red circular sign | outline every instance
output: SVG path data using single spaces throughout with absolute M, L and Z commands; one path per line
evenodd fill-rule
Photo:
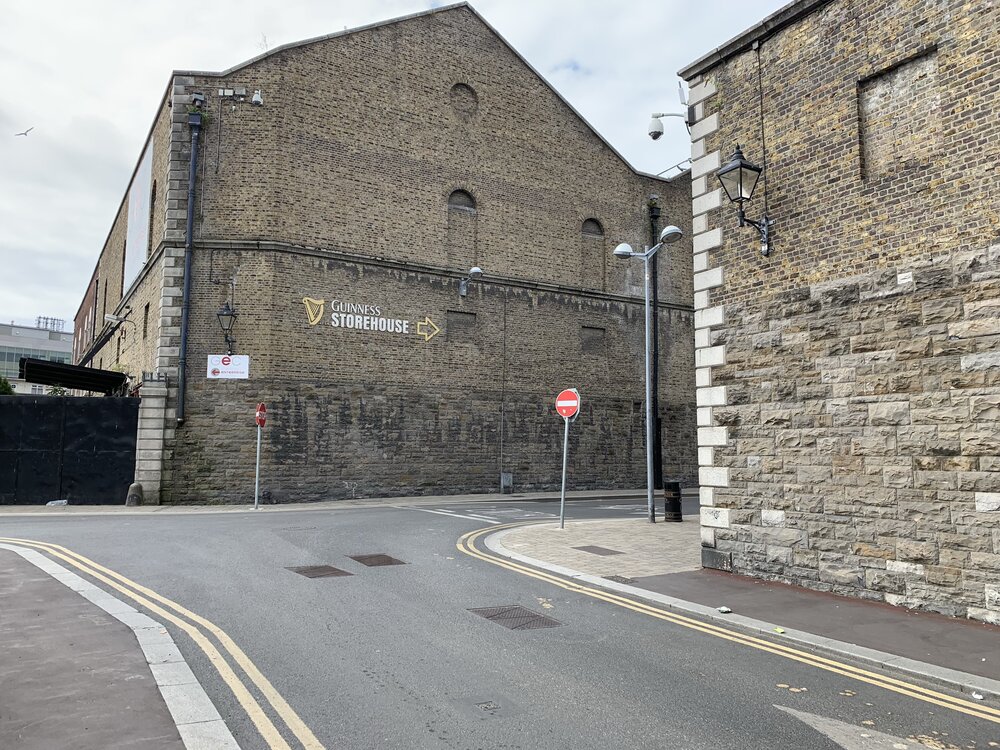
M 230 366 L 232 359 L 228 356 L 223 356 L 221 360 L 221 363 L 226 366 Z
M 257 405 L 256 412 L 255 420 L 257 425 L 261 427 L 265 426 L 266 418 L 266 405 L 262 402 Z
M 560 392 L 556 399 L 556 410 L 559 415 L 565 418 L 571 418 L 577 414 L 580 404 L 580 397 L 578 392 L 574 389 L 567 389 Z

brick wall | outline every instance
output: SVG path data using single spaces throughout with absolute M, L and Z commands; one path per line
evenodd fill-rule
M 644 474 L 642 383 L 642 306 L 633 299 L 538 288 L 509 278 L 474 281 L 466 298 L 459 295 L 457 277 L 360 260 L 332 259 L 328 253 L 276 246 L 269 250 L 225 249 L 198 253 L 193 297 L 187 422 L 176 434 L 165 501 L 245 502 L 252 487 L 254 450 L 253 405 L 263 399 L 269 408 L 263 487 L 276 502 L 340 497 L 496 491 L 501 471 L 513 473 L 514 491 L 558 488 L 563 424 L 552 412 L 553 395 L 570 383 L 583 392 L 584 411 L 571 430 L 570 487 L 642 486 Z M 692 478 L 693 411 L 678 386 L 683 365 L 675 362 L 667 370 L 660 392 L 665 416 L 665 473 L 689 483 Z M 250 381 L 207 380 L 203 373 L 207 355 L 222 351 L 222 335 L 213 313 L 230 295 L 229 286 L 208 283 L 207 257 L 216 263 L 211 273 L 239 279 L 232 298 L 240 314 L 233 331 L 237 352 L 251 354 Z M 409 321 L 408 335 L 331 326 L 333 301 L 378 306 L 380 317 Z M 669 344 L 675 328 L 689 332 L 690 314 L 682 310 L 664 312 L 664 342 Z M 323 315 L 312 326 L 302 297 L 323 301 Z M 428 341 L 417 333 L 416 323 L 428 318 L 442 330 Z
M 151 475 L 162 476 L 164 501 L 245 502 L 253 485 L 253 404 L 263 399 L 270 407 L 263 485 L 275 502 L 380 495 L 498 490 L 501 471 L 514 473 L 514 489 L 557 488 L 562 424 L 552 413 L 552 398 L 561 387 L 577 386 L 584 395 L 584 412 L 571 431 L 571 488 L 640 486 L 644 479 L 641 264 L 617 261 L 610 252 L 620 240 L 640 247 L 648 238 L 648 200 L 658 194 L 664 220 L 690 231 L 687 176 L 669 182 L 636 173 L 470 9 L 458 7 L 280 50 L 220 74 L 176 73 L 168 93 L 171 129 L 164 162 L 153 160 L 167 175 L 159 277 L 160 315 L 154 364 L 170 384 L 162 410 L 164 448 Z M 668 478 L 695 481 L 690 243 L 664 249 L 660 275 L 661 413 L 664 419 L 664 471 Z M 186 422 L 175 428 L 184 228 L 191 146 L 186 111 L 193 93 L 206 94 L 197 177 Z M 380 305 L 384 316 L 416 322 L 429 316 L 442 331 L 432 339 L 336 329 L 330 325 L 331 300 Z M 206 357 L 225 350 L 215 311 L 227 300 L 237 307 L 236 352 L 251 355 L 250 381 L 206 380 Z M 302 297 L 325 300 L 322 322 L 310 327 Z M 474 263 L 486 272 L 462 299 L 457 283 Z M 473 195 L 475 212 L 448 207 L 448 198 L 457 189 Z M 249 103 L 258 88 L 265 104 Z
M 162 283 L 161 246 L 164 236 L 169 176 L 166 169 L 171 137 L 171 108 L 165 98 L 155 118 L 144 148 L 151 148 L 150 224 L 146 265 L 126 289 L 122 289 L 125 242 L 128 228 L 128 195 L 131 188 L 131 179 L 100 254 L 76 321 L 76 325 L 85 324 L 92 298 L 96 304 L 95 327 L 85 339 L 81 338 L 75 354 L 76 362 L 86 354 L 91 355 L 89 364 L 95 368 L 114 369 L 130 374 L 135 385 L 140 384 L 142 372 L 152 372 L 156 367 L 156 345 L 159 337 L 160 317 L 160 287 Z M 131 322 L 117 325 L 103 321 L 106 313 L 124 316 Z M 103 346 L 91 352 L 93 342 L 114 327 L 113 333 Z
M 703 558 L 707 566 L 1000 623 L 996 581 L 1000 565 L 1000 443 L 996 438 L 1000 399 L 1000 306 L 1000 227 L 997 162 L 1000 55 L 995 44 L 1000 18 L 973 2 L 799 2 L 778 12 L 768 24 L 723 47 L 722 56 L 686 68 L 700 120 L 693 130 L 695 290 Z M 754 229 L 737 229 L 735 208 L 727 203 L 712 175 L 739 142 L 750 161 L 762 161 L 760 90 L 767 161 L 767 203 L 775 223 L 773 253 L 762 258 Z M 746 211 L 752 219 L 760 217 L 765 189 L 762 183 Z

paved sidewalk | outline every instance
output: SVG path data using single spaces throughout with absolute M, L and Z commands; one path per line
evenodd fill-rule
M 382 507 L 389 505 L 443 505 L 482 502 L 550 502 L 560 500 L 560 491 L 548 492 L 530 492 L 509 494 L 489 493 L 450 495 L 414 495 L 261 505 L 259 512 L 277 512 L 347 508 Z M 109 514 L 136 514 L 241 513 L 253 510 L 252 496 L 246 504 L 153 505 L 127 506 L 117 500 L 106 505 L 74 505 L 58 506 L 36 505 L 0 505 L 0 516 L 53 516 Z M 601 499 L 623 502 L 646 499 L 645 489 L 628 490 L 584 490 L 567 492 L 567 502 Z M 684 493 L 684 499 L 695 498 L 696 494 L 689 490 Z M 658 498 L 659 507 L 662 512 L 662 498 Z
M 79 750 L 183 750 L 184 745 L 132 630 L 15 553 L 0 548 L 0 744 L 0 748 L 24 750 L 53 750 L 58 747 Z
M 861 600 L 700 568 L 700 529 L 695 516 L 682 523 L 649 523 L 644 519 L 568 522 L 562 531 L 555 522 L 500 531 L 489 543 L 496 551 L 513 553 L 549 565 L 631 586 L 645 593 L 667 596 L 709 609 L 710 614 L 722 622 L 743 617 L 774 624 L 808 637 L 812 633 L 819 648 L 829 639 L 875 651 L 1000 682 L 1000 627 L 928 613 L 910 611 L 882 603 Z M 728 616 L 714 611 L 722 605 L 734 611 Z
M 567 522 L 564 530 L 559 529 L 558 524 L 541 524 L 522 527 L 504 536 L 503 545 L 511 551 L 594 575 L 632 578 L 701 570 L 699 516 L 686 516 L 684 523 L 650 523 L 645 519 Z

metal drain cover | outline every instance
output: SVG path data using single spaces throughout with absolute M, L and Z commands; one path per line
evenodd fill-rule
M 556 627 L 563 624 L 558 621 L 537 613 L 519 605 L 468 609 L 473 613 L 512 630 L 523 630 Z
M 572 547 L 575 549 L 593 554 L 603 556 L 619 555 L 625 553 L 611 549 L 593 545 L 587 545 L 583 546 Z
M 294 572 L 309 578 L 350 576 L 354 574 L 328 565 L 316 565 L 312 566 L 288 567 L 287 570 Z
M 396 565 L 404 565 L 407 563 L 382 553 L 377 554 L 359 555 L 348 556 L 357 562 L 369 567 Z

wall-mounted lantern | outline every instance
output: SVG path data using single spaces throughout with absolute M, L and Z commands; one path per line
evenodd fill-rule
M 757 229 L 761 237 L 761 252 L 765 257 L 770 254 L 769 234 L 773 221 L 766 216 L 766 209 L 759 222 L 749 219 L 745 215 L 743 204 L 751 199 L 759 179 L 763 170 L 745 159 L 738 143 L 734 152 L 729 161 L 716 174 L 730 201 L 738 205 L 739 227 L 748 225 Z
M 236 310 L 230 306 L 227 300 L 217 313 L 217 316 L 225 337 L 225 342 L 227 346 L 227 354 L 233 355 L 233 345 L 236 341 L 230 335 L 237 316 Z

